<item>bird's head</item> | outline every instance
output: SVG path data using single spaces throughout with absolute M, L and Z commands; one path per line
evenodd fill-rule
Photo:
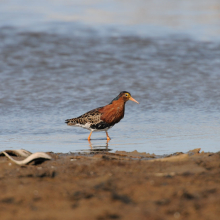
M 125 103 L 126 102 L 129 100 L 133 101 L 139 104 L 139 102 L 138 102 L 133 98 L 132 98 L 130 93 L 126 91 L 124 91 L 120 92 L 120 93 L 116 98 L 112 100 L 112 102 L 116 100 L 123 99 Z

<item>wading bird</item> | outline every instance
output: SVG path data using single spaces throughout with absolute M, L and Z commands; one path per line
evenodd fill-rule
M 92 110 L 76 118 L 68 119 L 65 122 L 70 126 L 76 126 L 81 127 L 87 129 L 91 131 L 88 137 L 89 142 L 93 131 L 105 131 L 106 133 L 107 139 L 109 142 L 110 138 L 108 134 L 107 130 L 114 126 L 117 123 L 124 117 L 125 107 L 125 103 L 129 100 L 133 101 L 139 104 L 134 98 L 132 98 L 130 93 L 125 91 L 122 91 L 118 96 L 111 101 L 111 103 L 103 107 L 100 107 Z

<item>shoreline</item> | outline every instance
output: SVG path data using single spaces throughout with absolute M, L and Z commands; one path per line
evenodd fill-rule
M 104 219 L 156 219 L 218 219 L 220 212 L 219 208 L 220 206 L 220 152 L 212 153 L 200 152 L 200 149 L 195 149 L 185 154 L 179 152 L 165 157 L 159 157 L 152 154 L 120 151 L 116 153 L 100 152 L 88 155 L 77 154 L 48 153 L 53 159 L 36 165 L 31 164 L 23 166 L 19 166 L 11 162 L 5 157 L 0 156 L 0 186 L 2 190 L 0 197 L 0 211 L 1 219 L 95 219 L 99 220 Z

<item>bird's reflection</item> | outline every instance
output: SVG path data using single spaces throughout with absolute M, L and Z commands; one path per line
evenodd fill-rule
M 113 150 L 111 149 L 109 149 L 109 141 L 108 139 L 105 145 L 104 144 L 102 145 L 96 145 L 92 144 L 92 143 L 89 139 L 88 141 L 90 148 L 90 150 L 88 150 L 92 153 L 93 151 L 94 153 L 101 152 L 108 152 Z

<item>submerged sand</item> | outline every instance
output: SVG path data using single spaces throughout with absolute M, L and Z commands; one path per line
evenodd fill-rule
M 188 154 L 177 153 L 164 158 L 160 158 L 146 153 L 131 152 L 118 152 L 114 153 L 104 152 L 98 152 L 85 155 L 75 154 L 63 154 L 47 153 L 54 159 L 35 165 L 31 164 L 24 166 L 19 166 L 11 162 L 5 157 L 0 157 L 0 219 L 23 219 L 21 220 L 50 219 L 89 219 L 93 220 L 116 219 L 145 219 L 149 220 L 192 219 L 208 219 L 212 220 L 219 219 L 220 213 L 220 153 L 211 153 L 199 152 L 199 148 L 187 153 Z

